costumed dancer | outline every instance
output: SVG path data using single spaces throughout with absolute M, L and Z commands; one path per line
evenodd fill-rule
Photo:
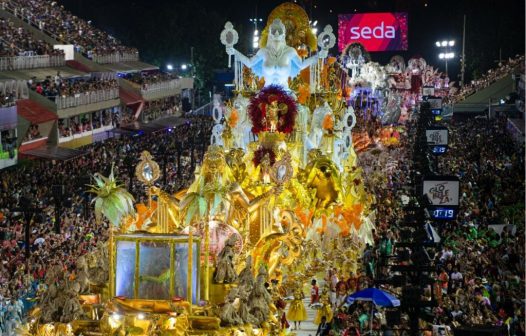
M 311 282 L 311 300 L 310 305 L 312 305 L 319 302 L 319 287 L 317 286 L 317 282 L 314 278 Z
M 322 305 L 318 311 L 317 309 L 317 311 L 314 322 L 315 325 L 319 325 L 322 321 L 322 317 L 326 316 L 326 321 L 327 323 L 331 323 L 333 318 L 333 313 L 327 290 L 324 289 L 320 297 L 320 302 Z
M 294 322 L 294 330 L 301 329 L 301 322 L 307 320 L 307 315 L 305 307 L 303 303 L 305 296 L 302 289 L 302 285 L 300 283 L 294 291 L 294 298 L 291 303 L 288 311 L 286 316 L 288 320 Z
M 290 326 L 285 313 L 286 303 L 283 299 L 280 293 L 278 285 L 278 280 L 273 279 L 272 282 L 273 286 L 272 291 L 272 296 L 274 304 L 277 310 L 277 316 L 279 319 L 280 327 L 283 331 L 284 330 L 288 329 Z

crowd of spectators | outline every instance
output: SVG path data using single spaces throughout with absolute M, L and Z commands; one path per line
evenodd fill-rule
M 119 87 L 118 81 L 115 79 L 102 79 L 94 77 L 88 79 L 82 78 L 78 78 L 66 79 L 61 77 L 60 73 L 59 73 L 53 78 L 50 76 L 46 77 L 43 81 L 30 80 L 28 83 L 29 88 L 39 94 L 44 96 L 49 99 L 54 101 L 56 97 L 77 97 L 83 94 L 89 94 L 98 91 L 116 89 Z
M 11 11 L 17 16 L 25 21 L 29 22 L 39 29 L 44 31 L 60 42 L 74 45 L 80 49 L 85 55 L 104 55 L 116 53 L 129 53 L 134 54 L 138 53 L 137 49 L 124 46 L 119 40 L 105 32 L 92 26 L 90 21 L 85 21 L 79 18 L 68 11 L 63 6 L 52 0 L 0 0 L 0 6 Z
M 461 101 L 462 100 L 474 93 L 489 86 L 500 79 L 508 75 L 519 68 L 523 74 L 524 72 L 525 55 L 516 55 L 515 58 L 511 58 L 506 61 L 499 62 L 498 67 L 494 69 L 490 69 L 478 79 L 473 80 L 469 83 L 465 84 L 463 88 L 455 92 L 453 96 L 448 98 L 452 103 Z
M 489 123 L 485 120 L 471 119 L 450 124 L 450 151 L 438 162 L 439 172 L 444 175 L 459 176 L 461 188 L 457 220 L 434 225 L 442 240 L 431 257 L 437 267 L 435 272 L 428 273 L 435 283 L 424 288 L 422 300 L 436 299 L 437 306 L 423 310 L 425 317 L 419 322 L 423 335 L 435 334 L 437 326 L 441 326 L 449 336 L 456 327 L 499 327 L 508 335 L 521 335 L 525 334 L 524 279 L 524 146 L 514 142 L 505 129 L 505 118 Z M 382 152 L 369 153 L 361 155 L 361 162 L 366 172 L 368 189 L 376 196 L 377 220 L 375 234 L 375 244 L 367 247 L 362 258 L 364 274 L 355 275 L 359 283 L 371 285 L 376 280 L 398 274 L 383 262 L 388 257 L 391 265 L 403 248 L 397 248 L 397 242 L 403 241 L 404 208 L 409 200 L 409 186 L 412 173 L 410 138 L 403 137 L 401 147 Z M 370 305 L 358 304 L 349 315 L 335 319 L 346 335 L 356 335 L 369 326 L 361 322 L 370 319 Z M 407 335 L 411 319 L 403 313 L 398 324 L 386 324 L 385 313 L 374 314 L 374 328 L 380 335 Z M 381 287 L 402 298 L 402 288 L 390 283 Z M 404 261 L 394 262 L 403 265 Z
M 153 101 L 147 102 L 142 113 L 143 120 L 147 121 L 151 121 L 159 118 L 163 116 L 178 115 L 181 110 L 181 101 L 176 97 L 170 97 Z
M 8 107 L 14 105 L 17 99 L 17 94 L 15 91 L 11 91 L 4 94 L 0 94 L 0 107 Z
M 59 137 L 68 137 L 88 131 L 96 130 L 104 126 L 109 126 L 118 127 L 119 123 L 119 117 L 120 113 L 111 109 L 96 111 L 91 113 L 91 115 L 75 116 L 66 119 L 59 119 L 58 124 Z
M 25 137 L 24 138 L 23 142 L 34 140 L 41 138 L 42 138 L 42 136 L 40 132 L 39 125 L 37 124 L 31 124 L 27 133 Z
M 130 186 L 130 177 L 142 151 L 149 150 L 162 167 L 161 151 L 167 155 L 166 166 L 167 177 L 165 185 L 162 177 L 158 182 L 163 189 L 172 193 L 188 186 L 193 180 L 195 166 L 201 161 L 205 148 L 203 139 L 209 139 L 213 123 L 210 118 L 193 118 L 172 129 L 155 134 L 117 138 L 113 138 L 101 143 L 96 143 L 83 148 L 88 154 L 69 161 L 34 160 L 25 165 L 2 171 L 0 187 L 0 261 L 0 333 L 5 332 L 7 312 L 5 308 L 23 298 L 31 297 L 39 283 L 44 277 L 47 269 L 54 265 L 59 265 L 65 269 L 72 269 L 78 257 L 93 249 L 99 241 L 104 241 L 107 237 L 107 223 L 96 224 L 89 201 L 92 196 L 85 192 L 87 182 L 85 178 L 97 172 L 108 174 L 112 165 L 118 180 L 126 184 L 137 200 L 143 203 L 147 201 L 144 189 L 134 177 Z M 31 206 L 40 208 L 42 212 L 35 215 L 31 223 L 30 249 L 31 253 L 29 260 L 25 258 L 24 225 L 23 214 L 15 210 L 23 197 L 33 200 Z M 64 184 L 67 196 L 60 219 L 61 225 L 61 234 L 54 233 L 55 211 L 51 185 Z M 16 319 L 15 313 L 11 317 Z M 85 207 L 90 207 L 87 212 Z
M 28 31 L 21 27 L 17 27 L 12 20 L 4 18 L 0 18 L 0 57 L 21 56 L 50 55 L 64 55 L 63 51 L 58 49 L 54 49 L 53 46 L 42 40 L 35 39 Z

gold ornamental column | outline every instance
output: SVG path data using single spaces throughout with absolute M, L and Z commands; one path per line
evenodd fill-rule
M 192 315 L 192 306 L 193 302 L 192 297 L 192 281 L 193 271 L 192 273 L 193 265 L 193 235 L 192 228 L 190 225 L 189 229 L 188 244 L 188 252 L 187 275 L 187 299 L 189 302 L 189 315 Z
M 209 222 L 207 219 L 205 222 L 205 233 L 204 231 L 205 240 L 204 244 L 205 252 L 204 260 L 205 264 L 205 272 L 204 277 L 205 281 L 204 286 L 204 300 L 209 301 L 209 296 L 210 278 L 209 269 L 210 271 L 209 258 L 209 247 L 210 243 L 209 230 Z

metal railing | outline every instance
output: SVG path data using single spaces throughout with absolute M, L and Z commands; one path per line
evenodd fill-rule
M 16 99 L 28 99 L 29 95 L 27 84 L 27 82 L 22 80 L 0 80 L 0 94 L 4 96 L 4 97 L 13 93 Z
M 55 103 L 58 109 L 63 109 L 75 107 L 80 105 L 84 105 L 96 103 L 109 100 L 116 99 L 119 97 L 119 88 L 111 88 L 113 89 L 100 90 L 92 92 L 78 94 L 74 96 L 64 97 L 55 97 Z
M 0 57 L 0 71 L 20 70 L 25 69 L 30 69 L 48 67 L 57 67 L 66 65 L 65 57 L 62 55 L 39 55 L 37 56 L 22 56 L 4 57 Z
M 155 83 L 147 84 L 143 84 L 141 87 L 141 93 L 143 94 L 147 94 L 162 91 L 173 91 L 181 88 L 181 84 L 179 79 L 174 79 L 172 80 L 164 81 Z
M 193 116 L 211 116 L 212 114 L 213 104 L 214 103 L 210 102 L 194 110 L 187 113 L 186 112 L 186 116 L 190 117 Z
M 124 52 L 126 53 L 116 52 L 115 53 L 102 55 L 92 54 L 88 54 L 88 58 L 97 63 L 102 64 L 106 64 L 122 62 L 139 61 L 139 52 L 132 53 Z

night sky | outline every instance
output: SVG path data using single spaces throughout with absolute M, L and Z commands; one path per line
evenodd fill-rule
M 58 0 L 76 15 L 93 21 L 94 25 L 105 29 L 128 45 L 138 47 L 143 60 L 161 66 L 169 63 L 178 64 L 190 61 L 190 46 L 194 47 L 196 60 L 206 71 L 226 66 L 226 58 L 218 37 L 225 21 L 231 20 L 240 34 L 240 44 L 238 48 L 245 51 L 250 47 L 254 26 L 249 21 L 249 17 L 261 17 L 265 21 L 271 10 L 284 1 L 264 0 L 257 1 L 227 0 L 213 2 L 194 0 Z M 337 15 L 346 13 L 381 12 L 396 11 L 409 13 L 409 51 L 372 53 L 372 59 L 385 64 L 392 55 L 399 54 L 407 59 L 415 55 L 421 55 L 431 64 L 444 68 L 444 64 L 438 58 L 438 51 L 435 45 L 435 40 L 456 39 L 455 53 L 460 56 L 463 15 L 467 14 L 466 62 L 468 79 L 493 66 L 501 50 L 503 58 L 525 52 L 525 0 L 368 0 L 297 0 L 299 5 L 303 6 L 313 19 L 318 21 L 319 30 L 330 23 L 337 32 Z M 460 61 L 458 57 L 449 63 L 450 78 L 455 81 L 460 67 Z

